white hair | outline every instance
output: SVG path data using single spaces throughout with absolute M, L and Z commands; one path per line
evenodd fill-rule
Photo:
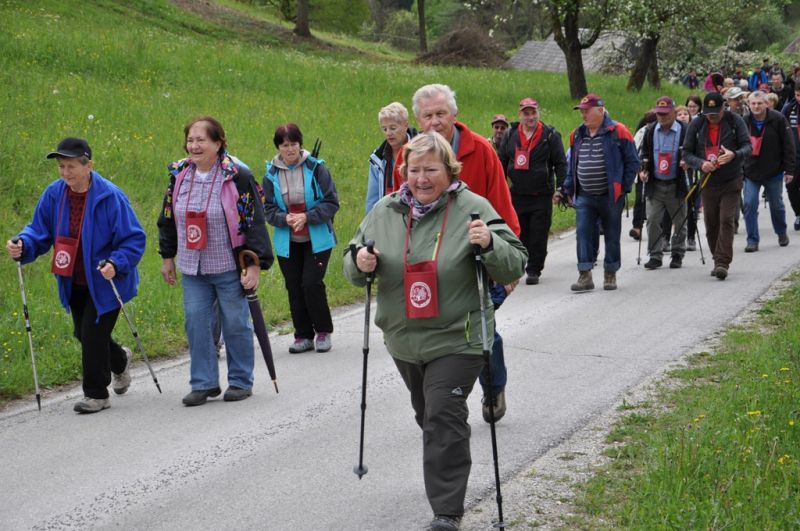
M 395 122 L 399 124 L 408 124 L 408 111 L 405 106 L 398 102 L 393 102 L 379 110 L 378 117 L 379 123 L 383 120 L 387 120 Z
M 440 94 L 444 94 L 447 99 L 447 104 L 452 114 L 457 116 L 458 110 L 455 97 L 456 95 L 454 91 L 448 86 L 443 84 L 430 84 L 419 88 L 415 93 L 412 99 L 412 109 L 415 116 L 419 116 L 419 100 L 432 98 Z

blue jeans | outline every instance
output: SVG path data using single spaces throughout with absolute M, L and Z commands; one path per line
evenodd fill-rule
M 507 381 L 507 371 L 504 359 L 503 339 L 495 330 L 494 337 L 494 341 L 491 354 L 489 358 L 488 369 L 485 365 L 479 376 L 479 381 L 483 391 L 484 395 L 488 395 L 489 388 L 488 371 L 491 371 L 493 397 L 499 393 L 504 391 Z
M 192 390 L 205 390 L 219 387 L 219 367 L 214 343 L 212 306 L 216 300 L 219 305 L 222 329 L 226 345 L 229 385 L 243 389 L 251 389 L 253 385 L 254 355 L 253 329 L 250 319 L 249 308 L 236 270 L 223 273 L 203 275 L 182 275 L 182 283 L 184 294 L 185 328 L 189 344 L 190 356 L 190 383 Z
M 783 172 L 762 182 L 755 182 L 746 178 L 744 182 L 744 218 L 746 226 L 748 244 L 758 244 L 760 240 L 758 226 L 758 210 L 761 186 L 764 187 L 768 203 L 773 228 L 778 237 L 787 234 L 786 213 L 782 196 L 783 192 Z
M 621 265 L 620 237 L 621 229 L 621 218 L 624 201 L 624 196 L 620 196 L 616 203 L 611 204 L 608 195 L 596 196 L 579 192 L 575 200 L 576 219 L 578 271 L 590 271 L 593 267 L 595 257 L 594 240 L 596 228 L 596 220 L 600 220 L 603 230 L 605 248 L 604 257 L 604 271 L 609 272 L 615 272 L 619 270 Z

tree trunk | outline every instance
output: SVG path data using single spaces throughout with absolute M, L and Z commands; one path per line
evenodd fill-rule
M 565 58 L 571 98 L 575 100 L 580 99 L 588 93 L 582 56 L 583 45 L 580 40 L 578 21 L 578 12 L 576 4 L 564 13 L 563 23 L 556 12 L 551 14 L 554 38 L 564 54 Z
M 568 81 L 569 80 L 570 95 L 573 100 L 577 100 L 586 95 L 588 91 L 580 44 L 579 42 L 572 45 L 564 52 L 566 61 Z
M 657 37 L 645 37 L 641 43 L 641 50 L 632 70 L 627 84 L 627 90 L 637 92 L 641 90 L 651 68 L 651 64 L 655 59 L 657 43 L 659 38 Z M 656 82 L 658 82 L 658 76 L 656 72 Z M 654 66 L 657 68 L 657 64 Z
M 659 89 L 661 88 L 660 81 L 660 77 L 658 65 L 657 42 L 656 43 L 656 49 L 653 54 L 649 69 L 648 70 L 648 81 L 650 85 L 654 88 Z
M 425 0 L 417 0 L 418 11 L 419 27 L 419 39 L 420 53 L 423 54 L 428 51 L 427 46 L 426 28 L 425 13 Z
M 309 0 L 297 0 L 297 14 L 295 26 L 293 32 L 300 37 L 311 37 L 311 34 L 309 24 Z

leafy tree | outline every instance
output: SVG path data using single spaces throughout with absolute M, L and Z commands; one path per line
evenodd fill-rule
M 588 92 L 582 56 L 582 51 L 592 46 L 609 20 L 611 0 L 542 0 L 549 15 L 552 30 L 555 41 L 565 55 L 570 92 L 572 99 L 578 99 L 584 96 Z M 584 21 L 588 27 L 587 31 L 582 31 L 579 24 Z

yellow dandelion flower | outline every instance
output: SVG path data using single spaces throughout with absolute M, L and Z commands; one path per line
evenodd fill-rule
M 778 464 L 782 465 L 786 464 L 784 463 L 792 457 L 787 454 L 785 454 L 782 456 L 777 460 Z
M 752 411 L 748 411 L 747 414 L 749 416 L 755 417 L 760 416 L 762 412 L 759 410 L 756 410 Z
M 789 420 L 788 424 L 793 427 L 795 425 L 795 421 L 793 420 Z
M 786 372 L 790 371 L 790 368 L 786 367 L 783 367 L 778 370 L 781 372 Z
M 762 379 L 768 378 L 768 374 L 764 373 L 761 375 Z

